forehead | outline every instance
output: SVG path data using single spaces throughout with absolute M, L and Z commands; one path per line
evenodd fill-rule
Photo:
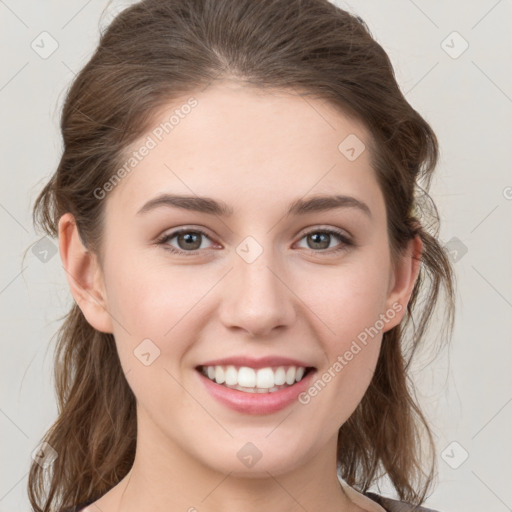
M 111 194 L 117 207 L 135 213 L 143 201 L 162 191 L 211 196 L 215 193 L 228 202 L 240 202 L 252 206 L 261 206 L 263 200 L 271 198 L 287 200 L 310 193 L 327 193 L 337 186 L 340 193 L 350 192 L 355 195 L 379 194 L 372 167 L 368 148 L 369 134 L 361 122 L 346 116 L 339 108 L 324 100 L 299 95 L 296 91 L 260 89 L 226 80 L 204 90 L 175 99 L 156 113 L 149 130 L 129 147 L 123 163 L 127 171 Z

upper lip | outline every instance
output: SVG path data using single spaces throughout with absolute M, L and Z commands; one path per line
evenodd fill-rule
M 246 356 L 233 356 L 226 358 L 211 360 L 198 365 L 198 367 L 215 366 L 227 366 L 229 365 L 241 367 L 243 366 L 258 369 L 268 367 L 291 366 L 309 368 L 313 366 L 305 362 L 290 358 L 275 356 L 269 356 L 261 358 L 253 358 Z

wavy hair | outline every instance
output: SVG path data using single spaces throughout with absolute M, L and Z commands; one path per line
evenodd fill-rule
M 423 243 L 419 274 L 403 322 L 385 333 L 374 376 L 360 404 L 339 430 L 337 456 L 339 473 L 346 482 L 364 492 L 381 477 L 387 474 L 400 499 L 419 505 L 425 500 L 435 475 L 436 464 L 433 435 L 415 397 L 411 371 L 412 357 L 424 342 L 439 299 L 445 298 L 443 325 L 453 329 L 455 284 L 451 263 L 438 239 L 439 215 L 427 191 L 438 159 L 438 142 L 432 128 L 408 102 L 398 87 L 389 57 L 373 37 L 363 20 L 325 0 L 143 0 L 121 11 L 101 34 L 99 44 L 89 61 L 75 77 L 66 95 L 61 116 L 63 150 L 59 165 L 38 196 L 33 207 L 33 223 L 49 236 L 58 237 L 58 219 L 68 211 L 74 215 L 81 238 L 88 249 L 100 255 L 105 202 L 97 199 L 92 192 L 110 179 L 125 159 L 127 148 L 150 128 L 154 116 L 173 99 L 207 86 L 214 80 L 230 77 L 267 90 L 285 89 L 324 100 L 364 124 L 371 134 L 370 158 L 385 200 L 391 253 L 395 259 L 410 239 L 418 235 Z M 126 475 L 134 460 L 137 435 L 135 397 L 124 376 L 112 335 L 96 331 L 86 320 L 77 304 L 73 304 L 57 334 L 54 368 L 59 417 L 43 437 L 59 454 L 46 470 L 34 461 L 29 472 L 28 493 L 34 512 L 48 512 L 98 499 Z M 425 442 L 431 456 L 424 455 Z

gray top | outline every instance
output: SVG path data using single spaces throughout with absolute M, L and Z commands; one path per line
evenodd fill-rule
M 381 496 L 369 491 L 362 493 L 380 505 L 388 512 L 439 512 L 432 509 L 419 506 L 415 508 L 414 506 L 408 503 Z

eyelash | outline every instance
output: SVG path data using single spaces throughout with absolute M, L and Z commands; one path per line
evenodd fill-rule
M 187 228 L 183 228 L 164 235 L 155 241 L 156 245 L 164 245 L 164 248 L 174 254 L 180 254 L 195 255 L 204 250 L 205 249 L 198 249 L 191 251 L 187 251 L 181 250 L 167 244 L 167 242 L 183 233 L 195 233 L 210 239 L 207 233 L 202 230 L 197 228 L 193 229 Z M 321 250 L 307 249 L 314 253 L 325 253 L 329 255 L 337 254 L 348 249 L 348 247 L 356 245 L 351 240 L 346 237 L 343 233 L 332 229 L 317 229 L 304 233 L 300 240 L 312 234 L 319 233 L 337 236 L 341 242 L 340 247 L 333 249 L 325 249 Z

